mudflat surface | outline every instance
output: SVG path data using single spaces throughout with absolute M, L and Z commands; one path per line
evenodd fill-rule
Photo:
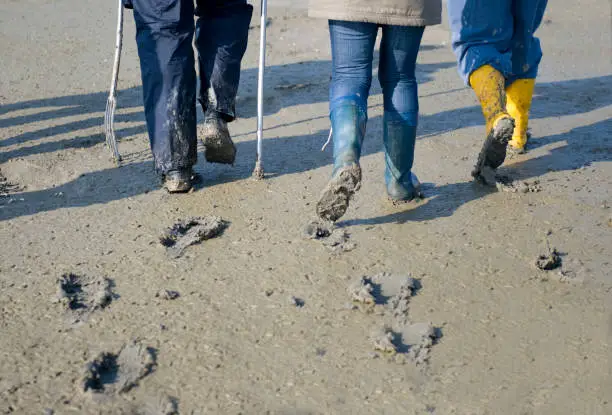
M 264 157 L 265 181 L 252 181 L 256 143 L 257 17 L 253 21 L 238 100 L 239 120 L 230 126 L 238 148 L 235 167 L 206 164 L 201 150 L 197 170 L 204 180 L 192 194 L 166 195 L 154 174 L 145 130 L 133 23 L 128 11 L 116 124 L 124 165 L 115 167 L 104 144 L 102 126 L 113 55 L 115 12 L 113 1 L 4 1 L 0 6 L 0 304 L 0 413 L 39 414 L 158 413 L 213 414 L 612 414 L 612 270 L 612 80 L 609 3 L 602 0 L 551 2 L 539 34 L 545 51 L 533 105 L 529 153 L 511 159 L 499 172 L 509 192 L 474 184 L 469 176 L 482 140 L 483 121 L 474 95 L 459 82 L 445 24 L 426 29 L 418 69 L 421 114 L 414 170 L 423 184 L 424 200 L 398 207 L 388 204 L 384 193 L 380 87 L 373 82 L 361 188 L 335 230 L 352 249 L 330 249 L 331 242 L 305 237 L 304 228 L 314 219 L 317 199 L 331 172 L 331 148 L 320 151 L 329 134 L 327 107 L 330 58 L 326 22 L 306 18 L 303 1 L 270 2 Z M 76 299 L 95 308 L 78 325 L 67 322 L 67 306 L 57 301 L 58 279 L 71 273 L 88 281 L 112 281 L 112 301 L 97 302 L 95 295 Z M 186 247 L 179 258 L 170 257 L 158 237 L 181 218 L 221 217 L 230 224 L 219 236 Z M 354 302 L 349 288 L 356 279 L 384 274 L 398 287 L 410 277 L 419 281 L 419 289 L 370 308 Z M 83 368 L 103 356 L 112 356 L 102 377 L 108 399 L 95 399 L 83 388 Z M 562 266 L 548 271 L 537 269 L 535 262 L 556 248 Z M 130 388 L 122 388 L 127 369 Z M 375 299 L 386 293 L 373 287 Z

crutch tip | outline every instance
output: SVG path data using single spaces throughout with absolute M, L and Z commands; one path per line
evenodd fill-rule
M 262 166 L 260 162 L 257 162 L 254 170 L 252 174 L 252 177 L 256 180 L 260 180 L 264 179 L 264 171 Z

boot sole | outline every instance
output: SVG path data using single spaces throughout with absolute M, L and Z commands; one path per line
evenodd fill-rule
M 227 164 L 234 165 L 237 150 L 231 138 L 220 135 L 206 137 L 203 141 L 205 149 L 205 159 L 211 163 Z
M 361 170 L 359 165 L 355 164 L 341 168 L 335 176 L 331 179 L 323 190 L 317 205 L 317 214 L 322 219 L 334 222 L 344 215 L 348 209 L 350 200 L 359 189 L 361 184 Z
M 482 172 L 485 167 L 496 169 L 505 161 L 508 144 L 512 137 L 514 126 L 514 119 L 507 117 L 499 120 L 488 135 L 478 156 L 477 162 L 472 172 L 472 176 L 479 181 L 482 176 Z
M 164 182 L 164 188 L 170 193 L 185 193 L 191 190 L 192 186 L 192 183 L 187 181 L 166 181 L 168 182 Z

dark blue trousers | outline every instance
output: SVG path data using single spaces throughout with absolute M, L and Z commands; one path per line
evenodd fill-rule
M 240 76 L 240 65 L 247 46 L 249 26 L 253 8 L 244 0 L 197 0 L 194 7 L 194 0 L 124 0 L 126 7 L 133 8 L 137 32 L 136 39 L 140 61 L 146 122 L 156 169 L 161 173 L 181 168 L 191 168 L 197 161 L 196 108 L 196 91 L 197 87 L 194 52 L 192 45 L 195 31 L 200 77 L 200 89 L 198 97 L 207 117 L 219 117 L 231 122 L 235 117 L 235 102 Z M 194 15 L 199 17 L 194 26 Z
M 491 65 L 503 74 L 509 84 L 518 79 L 532 79 L 536 77 L 542 56 L 542 52 L 539 41 L 534 35 L 542 20 L 548 0 L 448 0 L 447 4 L 452 37 L 452 45 L 458 61 L 459 73 L 467 85 L 470 74 L 482 66 Z

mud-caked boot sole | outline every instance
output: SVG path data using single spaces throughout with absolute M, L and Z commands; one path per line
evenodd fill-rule
M 211 163 L 230 164 L 234 164 L 237 150 L 232 140 L 228 129 L 226 123 L 219 121 L 214 121 L 210 122 L 206 122 L 204 126 L 203 136 L 202 140 L 205 147 L 205 157 L 207 161 Z
M 494 170 L 501 166 L 505 160 L 508 144 L 512 137 L 514 126 L 514 120 L 510 117 L 504 117 L 497 121 L 489 133 L 478 156 L 477 162 L 471 175 L 477 180 L 481 181 L 483 169 L 487 167 Z
M 172 172 L 162 177 L 163 187 L 170 193 L 185 193 L 191 190 L 193 183 L 193 176 L 192 172 L 184 172 Z
M 316 208 L 318 216 L 323 219 L 334 222 L 344 215 L 348 209 L 350 200 L 359 189 L 361 185 L 361 167 L 357 164 L 354 164 L 340 168 L 328 183 L 322 192 Z

